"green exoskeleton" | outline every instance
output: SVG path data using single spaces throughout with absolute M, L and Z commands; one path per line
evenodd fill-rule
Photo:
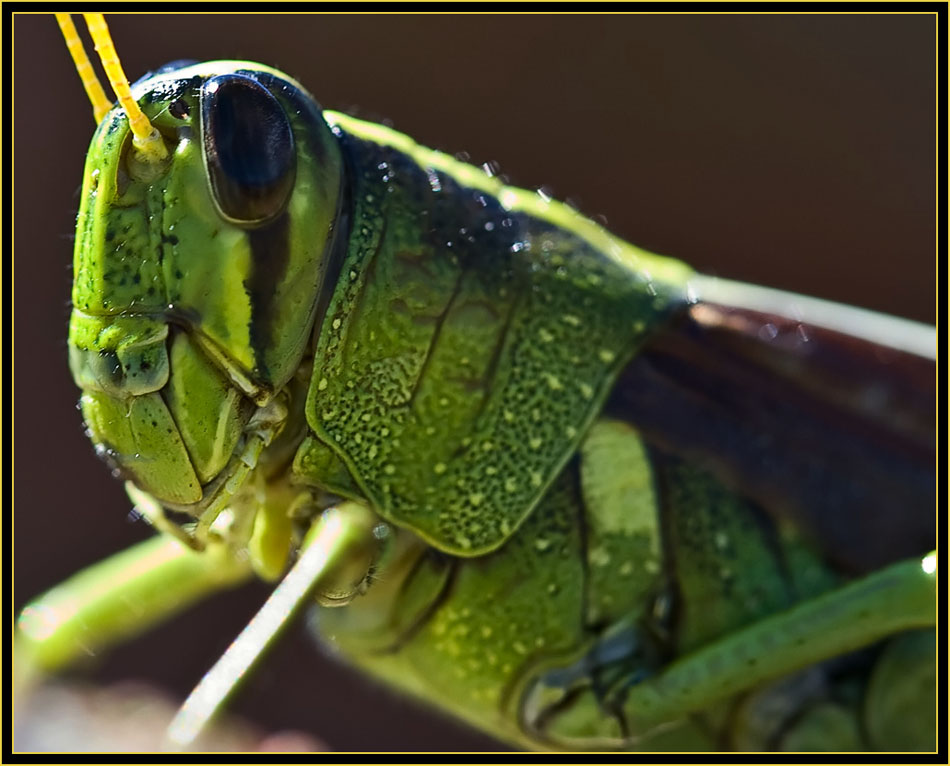
M 220 61 L 162 70 L 132 88 L 146 123 L 133 137 L 134 106 L 108 111 L 93 140 L 84 174 L 76 247 L 69 355 L 87 425 L 98 450 L 127 480 L 136 507 L 177 543 L 158 538 L 68 585 L 64 596 L 81 602 L 82 626 L 55 595 L 36 602 L 21 622 L 39 663 L 66 663 L 82 642 L 110 642 L 206 593 L 255 573 L 268 581 L 283 577 L 331 507 L 354 518 L 357 542 L 317 587 L 316 631 L 367 671 L 518 746 L 555 749 L 929 750 L 935 745 L 934 530 L 924 521 L 895 536 L 886 515 L 934 507 L 933 426 L 925 381 L 933 369 L 933 332 L 907 322 L 700 276 L 682 263 L 634 248 L 561 203 L 517 189 L 387 128 L 326 111 L 293 79 L 259 63 Z M 850 542 L 854 525 L 869 527 L 871 541 Z M 864 377 L 870 366 L 883 364 L 892 375 Z

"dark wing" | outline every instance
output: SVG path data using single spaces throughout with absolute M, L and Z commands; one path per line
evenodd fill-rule
M 670 324 L 653 338 L 621 373 L 605 412 L 633 423 L 657 447 L 706 467 L 728 486 L 755 501 L 776 518 L 792 521 L 839 567 L 855 573 L 868 571 L 888 562 L 929 551 L 935 546 L 935 361 L 917 350 L 928 345 L 931 329 L 925 327 L 901 349 L 891 338 L 879 344 L 857 335 L 868 335 L 866 323 L 857 322 L 854 332 L 830 329 L 783 315 L 700 300 L 686 307 Z M 890 318 L 841 307 L 845 310 L 887 323 Z M 913 329 L 909 323 L 893 320 L 898 329 Z

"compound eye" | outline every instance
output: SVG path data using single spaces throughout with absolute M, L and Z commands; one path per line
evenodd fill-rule
M 210 78 L 201 88 L 201 116 L 205 163 L 213 197 L 221 214 L 230 221 L 245 226 L 257 226 L 272 220 L 283 212 L 293 189 L 296 172 L 296 149 L 291 125 L 281 105 L 269 91 L 252 78 L 236 74 L 226 74 Z

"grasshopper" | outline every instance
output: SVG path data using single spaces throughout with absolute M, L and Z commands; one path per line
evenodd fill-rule
M 553 693 L 561 693 L 566 697 L 573 695 L 583 695 L 584 691 L 578 692 L 581 687 L 576 685 L 583 683 L 584 674 L 578 670 L 581 666 L 587 667 L 594 661 L 590 658 L 601 656 L 609 650 L 617 652 L 617 646 L 626 646 L 628 653 L 632 651 L 631 647 L 635 644 L 644 644 L 651 643 L 639 638 L 636 642 L 630 637 L 636 633 L 619 631 L 620 639 L 605 632 L 603 634 L 603 643 L 596 643 L 586 646 L 582 652 L 580 646 L 575 647 L 579 653 L 575 663 L 568 663 L 559 669 L 553 666 L 544 677 L 540 687 L 536 684 L 530 690 L 526 687 L 521 690 L 522 695 L 521 700 L 530 700 L 534 707 L 534 719 L 526 723 L 533 727 L 532 734 L 528 735 L 532 744 L 563 747 L 567 744 L 573 744 L 572 735 L 567 735 L 562 732 L 550 736 L 543 730 L 545 725 L 561 716 L 565 709 L 563 700 L 550 701 L 543 695 Z M 423 539 L 433 544 L 447 554 L 462 559 L 474 552 L 478 553 L 482 552 L 487 553 L 492 549 L 493 542 L 486 543 L 477 535 L 482 532 L 478 521 L 468 522 L 464 528 L 451 530 L 447 533 L 444 528 L 434 527 L 422 528 L 418 522 L 405 522 L 404 518 L 400 517 L 391 521 L 398 529 L 401 522 L 407 523 Z M 460 164 L 448 158 L 441 159 L 434 155 L 425 155 L 424 161 L 415 156 L 411 157 L 417 165 L 425 170 L 432 170 L 435 176 L 435 181 L 428 174 L 425 176 L 432 194 L 442 190 L 435 190 L 433 183 L 440 185 L 451 182 L 463 188 L 477 188 L 476 184 L 481 184 L 483 181 L 473 176 L 466 175 L 467 171 L 461 169 Z M 372 493 L 376 498 L 374 505 L 382 505 L 386 503 L 378 498 L 387 494 L 385 477 L 387 474 L 387 468 L 391 465 L 395 468 L 391 475 L 398 475 L 405 472 L 398 467 L 392 464 L 385 464 L 381 467 L 382 475 L 373 480 L 375 483 L 372 492 L 363 486 L 368 480 L 361 476 L 362 483 L 356 482 L 361 485 L 355 489 L 353 485 L 348 485 L 330 482 L 326 474 L 321 474 L 320 480 L 321 488 L 343 496 L 354 496 Z M 389 148 L 401 149 L 406 146 L 398 143 L 403 139 L 395 138 L 396 134 L 385 130 L 380 131 L 361 123 L 349 120 L 344 116 L 340 116 L 340 121 L 333 125 L 345 133 L 349 133 L 358 136 L 358 140 L 385 146 Z M 592 456 L 597 450 L 598 440 L 602 439 L 607 440 L 608 445 L 613 443 L 609 441 L 617 436 L 614 432 L 616 427 L 610 423 L 615 423 L 623 419 L 616 416 L 604 421 L 603 425 L 597 427 L 596 433 L 590 431 L 593 421 L 591 415 L 587 420 L 583 420 L 577 425 L 568 424 L 565 428 L 574 428 L 574 434 L 567 438 L 574 439 L 584 433 L 588 434 L 589 441 L 585 441 Z M 639 734 L 623 731 L 628 722 L 623 721 L 622 717 L 614 716 L 614 721 L 619 721 L 614 729 L 607 729 L 590 742 L 589 746 L 621 746 L 632 745 L 641 746 L 645 744 L 638 741 Z M 649 599 L 644 599 L 642 605 L 649 602 L 653 606 L 647 611 L 661 613 L 657 622 L 649 626 L 649 633 L 661 633 L 668 628 L 668 624 L 664 625 L 665 621 L 669 619 L 668 615 L 664 616 L 662 613 L 665 608 L 664 603 L 671 601 L 672 597 L 662 591 L 665 589 L 654 582 L 644 586 L 644 592 L 648 592 Z M 668 261 L 650 261 L 652 270 L 662 272 L 667 268 L 669 273 L 659 279 L 653 286 L 665 281 L 669 284 L 678 283 L 679 266 Z M 636 448 L 631 445 L 642 444 L 635 437 L 631 439 L 621 426 L 620 430 L 626 435 L 620 438 L 620 444 L 616 446 L 610 446 L 603 454 L 608 456 L 614 454 L 629 454 L 629 450 Z M 661 562 L 657 562 L 660 544 L 666 545 L 667 543 L 660 539 L 660 536 L 655 536 L 647 545 L 648 553 L 639 557 L 640 560 L 655 563 L 662 572 Z M 647 334 L 652 336 L 655 327 L 662 326 L 666 327 L 669 320 L 662 316 L 655 317 L 648 312 L 646 316 L 638 315 L 637 321 L 644 323 L 642 330 L 648 330 Z M 263 401 L 267 402 L 267 395 L 274 392 L 263 392 L 254 388 L 256 381 L 249 379 L 241 381 L 245 386 L 243 392 L 249 400 L 258 397 Z M 544 379 L 550 390 L 555 393 L 563 389 L 562 379 L 566 376 L 553 373 L 547 373 L 552 377 Z M 598 227 L 588 230 L 585 225 L 583 234 L 578 234 L 577 230 L 572 230 L 573 234 L 588 242 L 596 239 L 602 235 Z M 521 733 L 521 728 L 516 729 L 497 731 L 500 735 L 518 742 L 524 745 L 525 740 L 519 739 L 525 735 Z M 371 604 L 374 591 L 370 587 L 365 595 L 355 600 L 349 609 L 353 611 L 358 609 L 360 603 Z M 662 660 L 668 658 L 654 657 L 645 665 L 648 669 L 647 676 L 656 674 L 657 669 L 663 666 Z M 606 347 L 594 349 L 602 360 L 613 353 L 615 359 L 623 356 L 624 352 Z M 96 418 L 99 417 L 99 432 L 111 429 L 109 417 L 104 416 L 88 415 L 87 409 L 87 416 L 90 421 L 96 422 Z M 466 497 L 468 518 L 472 516 L 472 507 L 480 507 L 484 499 L 480 499 L 476 504 L 472 497 L 479 492 L 468 492 Z M 504 190 L 498 185 L 490 185 L 490 188 L 480 190 L 500 200 L 504 199 Z M 539 481 L 542 486 L 548 486 L 554 481 L 553 474 L 559 473 L 563 465 L 558 465 L 550 470 L 553 476 L 542 476 Z M 512 518 L 507 521 L 508 530 L 516 529 L 525 523 L 528 516 L 524 516 L 517 519 Z M 664 641 L 662 637 L 658 638 L 654 637 L 650 640 L 655 642 L 656 646 L 651 647 L 648 652 L 658 653 L 662 655 Z M 512 241 L 508 247 L 513 247 L 518 244 L 525 245 L 533 245 L 536 235 L 532 232 L 529 237 L 522 240 Z M 846 561 L 838 563 L 845 568 L 860 569 L 867 565 L 859 561 Z M 668 731 L 665 721 L 661 721 L 659 725 L 651 728 L 657 730 L 657 736 L 670 736 L 660 729 Z M 807 518 L 794 518 L 793 520 L 800 526 L 807 528 L 810 523 L 815 523 Z M 76 376 L 83 381 L 83 364 L 81 360 L 74 363 L 74 370 L 80 370 Z M 502 536 L 509 533 L 504 530 L 506 522 L 502 519 L 495 522 L 497 528 L 496 532 L 501 531 Z M 569 325 L 573 325 L 565 317 L 570 316 L 579 323 L 584 318 L 563 312 L 563 322 Z M 577 387 L 583 399 L 585 389 L 580 388 L 580 385 L 586 385 L 591 388 L 595 388 L 595 384 L 581 380 Z M 598 250 L 610 249 L 609 245 L 614 242 L 610 240 L 602 240 L 597 246 Z M 560 268 L 568 269 L 572 266 L 567 260 L 554 264 L 555 271 Z M 431 467 L 434 471 L 441 464 L 433 459 L 425 461 L 425 467 Z M 637 683 L 649 683 L 640 679 L 629 680 L 629 684 L 620 688 L 635 688 Z M 366 201 L 367 197 L 372 196 L 372 192 L 364 189 L 360 192 L 359 200 Z M 617 408 L 622 409 L 622 403 L 613 402 L 613 410 L 602 410 L 608 414 L 612 412 L 616 415 Z M 623 379 L 618 360 L 618 366 L 613 374 L 613 380 Z M 442 700 L 442 704 L 451 706 L 453 694 L 444 694 L 445 699 Z M 680 299 L 676 298 L 664 303 L 665 307 L 680 305 Z M 531 206 L 527 216 L 538 218 L 538 208 Z M 600 398 L 598 404 L 606 406 L 608 394 L 597 394 Z M 538 329 L 538 335 L 542 342 L 552 342 L 543 340 L 543 334 L 540 330 L 546 330 L 547 334 L 552 334 L 551 330 L 542 327 Z M 692 300 L 688 294 L 688 287 L 683 287 L 685 297 L 681 303 L 685 304 Z M 112 447 L 116 453 L 112 457 L 120 457 L 129 451 Z M 323 378 L 315 380 L 316 390 L 324 390 L 330 385 L 329 378 L 324 389 L 320 389 L 320 384 Z M 589 614 L 587 619 L 590 624 L 597 624 L 598 616 Z M 532 441 L 540 437 L 528 435 L 527 440 L 527 446 L 533 449 Z M 337 454 L 346 453 L 355 449 L 352 444 L 346 451 L 338 445 Z M 409 508 L 419 507 L 425 503 L 413 502 L 404 505 Z M 506 209 L 524 211 L 516 209 L 519 202 L 517 196 L 513 201 L 513 205 Z M 648 620 L 649 615 L 641 614 L 633 621 L 641 621 Z M 177 317 L 178 322 L 184 324 L 191 320 L 187 317 Z M 526 722 L 517 720 L 520 712 L 511 718 L 517 719 L 515 725 L 519 727 Z M 276 357 L 281 358 L 286 357 L 286 349 L 281 349 Z M 425 482 L 409 482 L 422 490 Z M 584 270 L 584 274 L 597 276 L 590 267 Z M 526 478 L 530 485 L 535 478 L 530 471 Z M 182 505 L 180 496 L 172 499 L 173 504 Z M 660 480 L 655 477 L 646 483 L 656 485 Z M 154 482 L 150 488 L 153 494 L 159 494 Z M 154 480 L 145 478 L 138 476 L 139 481 L 147 483 Z M 569 358 L 566 362 L 562 361 L 561 365 L 576 364 Z M 492 729 L 491 724 L 485 724 L 484 720 L 480 721 L 475 720 L 482 725 Z M 836 551 L 837 555 L 843 555 L 847 559 L 849 554 L 846 552 Z M 377 667 L 377 672 L 384 674 L 391 672 Z M 102 444 L 107 441 L 100 433 L 98 440 Z M 662 315 L 666 309 L 658 307 L 657 315 Z M 504 216 L 497 221 L 501 229 L 504 222 Z M 587 461 L 593 464 L 597 462 L 597 458 L 591 457 Z M 423 450 L 422 443 L 418 443 L 414 450 Z M 457 497 L 456 500 L 444 500 L 439 502 L 451 503 L 459 501 Z M 572 410 L 572 405 L 564 405 L 564 411 Z M 691 630 L 702 633 L 702 629 L 693 626 Z M 96 328 L 96 337 L 101 337 L 101 330 Z M 491 220 L 484 220 L 482 224 L 497 223 Z M 687 477 L 681 485 L 686 486 L 690 483 Z M 80 350 L 87 351 L 92 350 L 87 342 L 87 347 Z M 667 470 L 675 472 L 679 469 L 675 466 Z M 596 683 L 611 685 L 602 679 Z M 598 332 L 596 338 L 604 337 L 604 333 Z M 608 281 L 618 282 L 611 278 L 616 275 L 611 274 Z M 442 534 L 452 537 L 450 542 L 446 536 L 443 540 Z M 690 597 L 683 598 L 686 603 L 690 603 Z M 591 393 L 591 400 L 595 398 L 596 391 Z M 593 481 L 597 483 L 600 479 L 588 479 L 588 482 Z M 400 555 L 410 555 L 400 549 Z M 556 258 L 560 254 L 554 253 L 550 258 Z M 592 550 L 587 553 L 596 558 Z M 405 487 L 395 493 L 405 492 Z M 706 743 L 700 738 L 697 742 L 704 744 Z M 378 587 L 375 592 L 378 594 L 382 592 Z M 716 741 L 711 744 L 718 746 L 720 742 Z M 266 570 L 266 563 L 262 564 L 258 563 Z M 822 568 L 821 575 L 828 574 Z M 585 747 L 582 739 L 579 747 Z M 542 197 L 541 201 L 546 205 L 552 204 L 545 202 Z M 585 557 L 579 555 L 577 560 L 581 560 Z M 409 457 L 414 457 L 422 452 L 418 452 Z M 637 256 L 648 260 L 648 256 Z M 623 372 L 627 371 L 627 366 L 623 366 Z M 346 610 L 341 610 L 339 614 L 345 614 Z M 411 172 L 411 167 L 408 171 L 403 167 L 404 172 Z M 426 300 L 421 302 L 425 305 L 429 305 Z M 190 107 L 195 108 L 197 104 L 193 103 Z M 582 480 L 584 475 L 583 470 L 580 474 Z M 339 478 L 339 474 L 334 477 L 333 481 Z M 530 502 L 526 502 L 522 505 L 529 506 Z M 645 594 L 637 594 L 638 599 Z M 700 302 L 694 305 L 699 305 L 703 302 L 701 297 Z M 657 595 L 652 594 L 654 590 L 658 591 Z M 562 490 L 570 494 L 569 489 Z M 631 351 L 627 357 L 632 358 Z M 352 472 L 352 468 L 347 466 L 348 470 Z M 311 458 L 312 461 L 317 461 L 317 458 Z M 554 250 L 558 249 L 555 242 Z M 654 435 L 654 441 L 659 439 Z M 674 459 L 680 459 L 675 454 Z M 271 366 L 267 362 L 264 366 Z M 643 457 L 637 459 L 642 462 Z M 133 470 L 126 466 L 126 470 Z M 874 562 L 875 566 L 881 562 Z M 265 570 L 264 574 L 271 574 Z M 608 643 L 612 639 L 615 643 Z M 504 419 L 504 410 L 501 415 Z M 93 431 L 97 430 L 94 424 Z M 535 504 L 541 501 L 536 499 Z M 374 661 L 366 663 L 371 665 Z M 489 230 L 483 226 L 483 230 Z M 342 325 L 344 319 L 340 319 Z M 89 379 L 85 380 L 89 385 Z M 296 400 L 300 402 L 300 396 Z M 324 439 L 328 438 L 324 433 Z M 643 454 L 641 447 L 641 452 L 636 454 Z M 650 747 L 649 742 L 645 746 Z M 523 249 L 532 250 L 528 247 Z M 657 292 L 663 293 L 662 289 Z M 373 333 L 372 329 L 367 332 Z M 479 544 L 483 546 L 480 550 Z M 461 362 L 462 357 L 457 361 Z M 566 210 L 564 215 L 568 215 Z M 260 368 L 256 371 L 260 373 Z M 437 622 L 432 624 L 437 626 Z M 569 686 L 564 686 L 565 682 Z M 473 718 L 478 719 L 477 715 Z M 114 349 L 105 349 L 109 351 Z M 462 715 L 466 714 L 460 711 Z M 695 640 L 700 641 L 697 637 Z M 388 509 L 390 513 L 394 513 Z M 280 568 L 279 564 L 276 568 Z

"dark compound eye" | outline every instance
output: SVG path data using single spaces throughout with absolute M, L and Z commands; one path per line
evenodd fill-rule
M 201 91 L 201 110 L 202 130 L 207 171 L 213 196 L 222 215 L 238 224 L 255 225 L 269 221 L 283 212 L 294 186 L 296 171 L 296 154 L 293 133 L 288 119 L 281 105 L 269 91 L 252 78 L 235 74 L 215 76 L 204 84 Z

